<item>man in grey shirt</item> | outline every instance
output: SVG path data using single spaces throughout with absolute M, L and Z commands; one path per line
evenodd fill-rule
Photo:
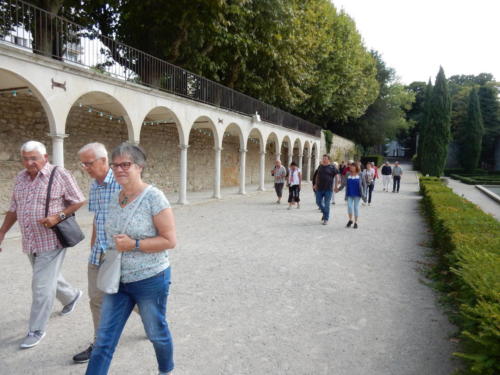
M 392 171 L 393 181 L 393 191 L 391 192 L 395 193 L 395 192 L 399 193 L 400 185 L 401 178 L 403 174 L 402 168 L 399 165 L 399 161 L 398 163 L 396 160 L 395 165 Z
M 282 197 L 282 193 L 287 173 L 286 168 L 282 166 L 281 162 L 280 160 L 276 160 L 274 169 L 271 172 L 272 176 L 274 176 L 274 180 L 275 184 L 274 185 L 275 189 L 278 199 L 276 203 L 280 204 Z

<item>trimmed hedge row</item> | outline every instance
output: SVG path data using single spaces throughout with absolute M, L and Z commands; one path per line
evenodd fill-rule
M 488 375 L 500 374 L 500 223 L 491 216 L 485 213 L 475 205 L 455 194 L 437 178 L 421 177 L 420 182 L 420 190 L 423 197 L 423 206 L 433 231 L 433 246 L 437 256 L 438 262 L 432 272 L 438 288 L 445 293 L 445 299 L 453 306 L 452 321 L 459 326 L 463 352 L 454 354 L 466 360 L 468 373 Z
M 450 177 L 454 179 L 458 180 L 464 183 L 472 185 L 500 185 L 500 176 L 496 175 L 489 175 L 471 176 L 467 176 L 455 174 L 450 174 Z

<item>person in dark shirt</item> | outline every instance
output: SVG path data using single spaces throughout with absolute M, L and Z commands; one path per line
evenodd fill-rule
M 386 161 L 383 166 L 381 172 L 382 174 L 383 190 L 388 192 L 389 187 L 391 180 L 392 173 L 392 169 L 388 162 L 389 161 Z
M 313 176 L 313 186 L 316 196 L 316 203 L 322 212 L 322 216 L 321 220 L 323 225 L 327 225 L 329 221 L 331 200 L 333 191 L 337 188 L 335 176 L 338 174 L 338 171 L 331 163 L 329 155 L 324 154 L 320 165 L 315 172 Z

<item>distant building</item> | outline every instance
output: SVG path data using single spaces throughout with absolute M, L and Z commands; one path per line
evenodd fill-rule
M 401 145 L 398 141 L 393 140 L 385 145 L 385 156 L 392 157 L 405 157 L 406 155 L 406 148 Z

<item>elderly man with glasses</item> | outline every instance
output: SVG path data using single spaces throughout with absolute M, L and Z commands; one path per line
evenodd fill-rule
M 107 218 L 109 201 L 115 192 L 121 190 L 121 186 L 116 181 L 113 172 L 109 166 L 108 161 L 108 153 L 104 145 L 96 142 L 88 144 L 81 148 L 78 153 L 82 168 L 87 172 L 90 177 L 94 179 L 90 188 L 88 209 L 94 213 L 93 229 L 91 241 L 91 249 L 88 267 L 88 291 L 92 316 L 94 327 L 94 340 L 87 349 L 73 357 L 74 362 L 79 363 L 87 363 L 91 355 L 99 324 L 100 312 L 104 293 L 97 288 L 97 275 L 102 256 L 105 252 L 108 246 L 105 228 L 106 216 Z
M 25 169 L 20 172 L 16 179 L 11 204 L 0 230 L 0 244 L 11 227 L 18 221 L 22 237 L 23 251 L 27 254 L 33 269 L 32 280 L 32 302 L 29 323 L 29 332 L 20 345 L 23 349 L 34 347 L 44 338 L 48 321 L 56 298 L 64 305 L 60 315 L 67 315 L 73 311 L 77 302 L 82 295 L 82 291 L 72 286 L 63 278 L 61 271 L 66 251 L 51 228 L 67 217 L 75 213 L 85 202 L 84 196 L 71 173 L 63 168 L 57 168 L 49 163 L 46 148 L 42 143 L 35 141 L 28 141 L 21 146 L 21 159 Z M 48 205 L 46 216 L 47 192 L 50 178 L 53 172 L 53 178 Z

